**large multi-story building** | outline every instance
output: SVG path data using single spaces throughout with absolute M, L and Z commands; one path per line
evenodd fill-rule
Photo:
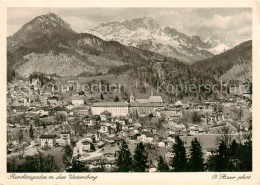
M 130 103 L 130 108 L 129 112 L 133 114 L 136 113 L 138 113 L 138 115 L 142 115 L 145 116 L 153 113 L 157 110 L 161 110 L 165 108 L 165 104 L 163 103 L 144 103 L 132 102 L 134 103 Z
M 130 97 L 130 110 L 129 110 L 131 114 L 139 113 L 137 114 L 139 115 L 144 115 L 144 116 L 155 112 L 156 110 L 160 110 L 165 108 L 166 105 L 165 104 L 161 96 L 154 96 L 152 91 L 151 96 L 147 97 L 149 98 L 143 99 L 136 99 L 132 94 Z
M 110 112 L 113 117 L 120 116 L 127 116 L 129 112 L 129 107 L 127 102 L 97 102 L 92 105 L 91 110 L 93 115 L 99 115 L 103 112 L 106 111 Z
M 130 103 L 124 102 L 102 102 L 94 103 L 91 108 L 92 114 L 95 115 L 99 115 L 103 112 L 106 111 L 110 112 L 112 117 L 119 116 L 127 116 L 125 115 L 131 114 L 138 113 L 138 115 L 144 115 L 144 116 L 155 112 L 156 110 L 160 110 L 164 109 L 166 105 L 165 104 L 161 96 L 153 96 L 153 93 L 149 98 L 145 99 L 136 99 L 132 94 L 130 97 Z
M 82 98 L 78 97 L 72 97 L 71 103 L 75 106 L 83 106 L 84 104 L 84 100 Z
M 41 143 L 41 147 L 54 147 L 56 143 L 56 135 L 41 135 L 40 138 Z

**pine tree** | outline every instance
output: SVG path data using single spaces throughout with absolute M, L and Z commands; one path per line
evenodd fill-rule
M 104 98 L 102 92 L 100 97 L 102 101 L 103 99 L 104 101 Z
M 30 125 L 29 134 L 30 138 L 33 139 L 34 139 L 34 134 L 33 130 L 32 125 Z
M 191 144 L 190 155 L 190 157 L 188 163 L 189 172 L 190 171 L 194 172 L 199 171 L 204 171 L 203 156 L 202 149 L 201 151 L 201 146 L 199 142 L 196 137 L 192 140 Z
M 211 171 L 215 171 L 219 172 L 230 171 L 228 170 L 229 164 L 229 153 L 228 148 L 224 141 L 222 140 L 219 144 L 217 151 L 210 156 L 207 162 L 208 170 Z
M 128 146 L 125 141 L 124 139 L 120 147 L 120 151 L 119 149 L 118 153 L 117 157 L 116 162 L 118 169 L 117 171 L 120 172 L 128 172 L 132 170 L 132 157 L 130 152 L 128 148 Z
M 235 158 L 237 153 L 237 151 L 239 147 L 238 142 L 237 144 L 236 140 L 233 140 L 230 146 L 230 149 L 229 154 L 231 158 Z
M 90 149 L 91 151 L 95 151 L 96 150 L 94 144 L 92 143 L 90 143 Z
M 251 136 L 249 136 L 246 140 L 244 144 L 239 144 L 239 148 L 238 149 L 236 158 L 238 163 L 235 168 L 235 171 L 252 171 L 252 143 Z
M 237 140 L 233 140 L 229 148 L 229 152 L 228 154 L 230 159 L 229 160 L 229 167 L 228 165 L 229 171 L 236 171 L 237 163 L 238 159 L 237 161 L 239 146 L 239 144 L 235 141 Z
M 76 156 L 72 161 L 71 168 L 67 169 L 67 172 L 88 172 L 89 170 L 87 166 L 79 160 L 80 156 L 81 155 Z
M 246 171 L 252 171 L 252 141 L 251 136 L 249 136 L 246 141 L 244 145 L 244 153 L 245 151 L 244 157 L 247 159 L 243 160 L 244 165 L 242 166 L 246 167 L 243 169 Z
M 71 159 L 73 152 L 72 148 L 68 145 L 67 144 L 64 148 L 65 152 L 63 156 L 63 162 L 67 167 L 69 164 L 69 162 Z
M 192 119 L 193 123 L 197 124 L 201 122 L 201 117 L 198 112 L 194 112 L 192 115 Z
M 148 163 L 148 153 L 146 152 L 144 144 L 141 142 L 137 144 L 133 158 L 134 158 L 133 163 L 133 171 L 136 172 L 145 172 L 148 168 L 147 161 Z
M 219 145 L 217 159 L 216 170 L 217 172 L 224 171 L 228 171 L 228 166 L 229 161 L 228 148 L 223 141 Z
M 157 170 L 157 171 L 162 172 L 168 172 L 169 171 L 169 167 L 167 163 L 166 163 L 161 155 L 160 155 L 157 160 L 158 161 Z
M 20 143 L 23 139 L 23 132 L 20 128 L 18 135 L 18 139 Z
M 114 100 L 116 102 L 120 101 L 119 100 L 119 97 L 117 95 Z
M 170 164 L 173 169 L 173 171 L 177 172 L 181 172 L 186 171 L 187 162 L 186 153 L 183 141 L 181 140 L 179 136 L 176 136 L 175 139 L 175 144 L 173 146 L 172 150 L 174 157 L 172 159 L 171 164 Z

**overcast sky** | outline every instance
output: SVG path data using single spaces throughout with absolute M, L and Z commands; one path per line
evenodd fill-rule
M 202 37 L 205 37 L 209 35 L 213 35 L 225 37 L 238 43 L 252 38 L 252 10 L 249 8 L 8 8 L 7 15 L 7 31 L 8 35 L 11 35 L 21 28 L 21 26 L 28 22 L 37 16 L 51 12 L 55 13 L 70 24 L 75 31 L 81 32 L 86 31 L 104 22 L 119 21 L 123 21 L 129 19 L 145 17 L 151 17 L 157 21 L 162 26 L 169 26 L 174 28 L 181 32 L 190 35 L 198 35 Z

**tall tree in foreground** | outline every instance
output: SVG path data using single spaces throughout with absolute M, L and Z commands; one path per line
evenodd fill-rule
M 72 161 L 71 168 L 67 169 L 67 172 L 88 172 L 89 170 L 87 166 L 86 167 L 84 163 L 80 161 L 80 155 L 77 155 Z
M 179 136 L 176 136 L 175 139 L 175 144 L 173 146 L 172 150 L 174 157 L 172 159 L 171 164 L 170 164 L 173 169 L 173 171 L 178 172 L 182 172 L 186 171 L 187 162 L 186 153 L 183 141 L 181 140 Z
M 157 160 L 158 161 L 157 170 L 157 171 L 162 172 L 168 172 L 169 171 L 169 167 L 167 163 L 166 163 L 161 155 L 160 155 Z
M 132 159 L 131 154 L 128 148 L 128 146 L 125 141 L 124 139 L 120 147 L 116 161 L 118 169 L 116 170 L 119 172 L 128 172 L 132 170 Z
M 70 165 L 70 161 L 72 157 L 73 153 L 73 151 L 71 147 L 72 146 L 66 145 L 64 148 L 65 152 L 63 156 L 63 162 L 66 166 Z
M 133 158 L 134 156 L 133 165 L 133 171 L 136 172 L 145 172 L 148 168 L 147 161 L 148 163 L 148 154 L 143 143 L 141 142 L 137 144 L 134 155 Z
M 23 132 L 20 128 L 18 135 L 18 139 L 20 143 L 22 142 L 23 138 Z
M 190 156 L 188 163 L 188 170 L 193 172 L 200 171 L 204 171 L 203 156 L 202 149 L 200 144 L 197 138 L 195 137 L 192 141 L 191 143 Z
M 238 143 L 234 140 L 233 140 L 231 144 L 227 145 L 226 144 L 225 140 L 221 140 L 223 141 L 219 144 L 217 151 L 211 156 L 209 158 L 207 162 L 208 170 L 211 171 L 252 171 L 252 142 L 250 134 L 247 139 L 242 142 Z
M 228 149 L 227 145 L 223 142 L 222 141 L 219 145 L 217 158 L 216 171 L 220 172 L 221 171 L 229 171 L 228 168 L 229 156 Z
M 211 155 L 208 159 L 207 163 L 208 169 L 209 171 L 213 171 L 222 172 L 229 171 L 229 151 L 227 146 L 223 140 L 219 145 L 217 151 Z
M 237 160 L 237 165 L 235 167 L 235 171 L 252 171 L 252 142 L 251 135 L 249 135 L 243 143 L 239 144 L 239 146 L 236 158 Z

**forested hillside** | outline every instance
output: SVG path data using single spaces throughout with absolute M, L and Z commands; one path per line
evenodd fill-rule
M 169 97 L 173 97 L 182 98 L 187 97 L 206 98 L 211 96 L 212 92 L 206 90 L 206 85 L 211 86 L 217 82 L 212 76 L 207 74 L 201 73 L 194 69 L 190 66 L 179 61 L 175 59 L 165 58 L 164 62 L 159 62 L 147 66 L 142 68 L 134 69 L 130 72 L 130 75 L 135 78 L 139 78 L 142 83 L 146 82 L 155 87 L 163 90 Z M 193 92 L 188 88 L 195 85 L 197 89 Z
M 243 80 L 241 81 L 247 80 L 251 81 L 252 75 L 252 41 L 246 41 L 235 47 L 234 48 L 223 53 L 215 56 L 211 58 L 196 62 L 196 63 L 192 65 L 194 69 L 204 73 L 206 73 L 214 78 L 224 80 Z

